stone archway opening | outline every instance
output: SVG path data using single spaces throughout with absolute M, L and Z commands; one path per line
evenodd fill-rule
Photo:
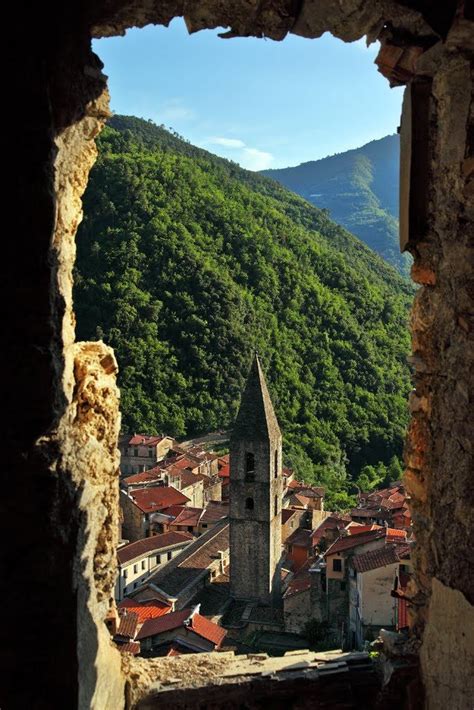
M 221 4 L 207 1 L 189 4 L 176 0 L 160 5 L 115 0 L 105 3 L 79 3 L 60 9 L 54 5 L 27 17 L 24 36 L 31 44 L 18 66 L 29 110 L 18 122 L 22 130 L 17 156 L 27 168 L 16 186 L 22 209 L 18 213 L 18 245 L 24 252 L 22 289 L 6 274 L 14 302 L 10 345 L 18 369 L 10 383 L 10 401 L 19 403 L 9 428 L 11 462 L 19 475 L 18 490 L 9 499 L 4 521 L 12 530 L 16 527 L 18 491 L 29 515 L 29 528 L 37 531 L 35 547 L 24 530 L 16 538 L 25 565 L 18 569 L 9 550 L 6 557 L 17 591 L 19 609 L 29 601 L 29 569 L 37 571 L 35 593 L 41 618 L 24 625 L 15 648 L 32 667 L 42 622 L 48 620 L 50 637 L 63 639 L 60 659 L 55 642 L 44 646 L 34 683 L 22 684 L 16 662 L 6 662 L 6 699 L 27 707 L 34 692 L 40 706 L 121 707 L 136 700 L 140 685 L 166 675 L 166 667 L 158 663 L 147 666 L 123 661 L 111 646 L 104 622 L 113 596 L 118 504 L 114 478 L 117 466 L 118 402 L 114 353 L 100 343 L 75 343 L 71 292 L 75 233 L 81 213 L 81 198 L 95 154 L 94 140 L 108 115 L 107 90 L 98 61 L 90 50 L 90 38 L 119 34 L 132 25 L 163 24 L 184 14 L 189 31 L 222 26 L 231 28 L 226 36 L 256 36 L 282 40 L 288 31 L 316 38 L 326 30 L 349 42 L 365 35 L 381 39 L 380 68 L 390 81 L 408 84 L 402 129 L 401 240 L 414 256 L 413 279 L 422 286 L 415 300 L 412 319 L 415 390 L 409 403 L 412 415 L 406 450 L 406 482 L 410 490 L 418 544 L 416 566 L 418 589 L 415 635 L 421 641 L 421 673 L 429 708 L 443 704 L 467 707 L 471 696 L 472 636 L 462 631 L 472 619 L 472 552 L 468 543 L 472 527 L 472 422 L 468 410 L 473 398 L 472 291 L 473 169 L 472 12 L 465 3 L 385 2 L 302 3 L 282 2 Z M 219 675 L 222 661 L 210 660 L 202 673 Z M 58 614 L 58 596 L 65 602 Z

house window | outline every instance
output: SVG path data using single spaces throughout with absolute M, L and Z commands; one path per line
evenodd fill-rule
M 146 561 L 144 560 L 142 560 L 141 565 L 141 569 L 144 570 L 145 570 L 146 566 Z
M 153 458 L 153 450 L 151 447 L 149 450 L 149 457 L 152 458 Z
M 134 456 L 137 457 L 138 457 L 138 448 L 134 448 Z
M 342 560 L 340 559 L 334 559 L 333 562 L 333 571 L 336 572 L 341 572 L 342 570 Z
M 156 555 L 156 565 L 161 564 L 161 555 Z
M 128 575 L 128 571 L 126 568 L 123 572 L 123 576 L 125 580 L 126 579 Z
M 208 525 L 203 523 L 202 525 L 202 529 L 203 527 L 204 529 L 208 527 Z
M 245 479 L 250 481 L 254 480 L 255 472 L 255 457 L 253 453 L 247 452 L 245 455 Z
M 136 564 L 133 565 L 133 571 L 135 575 L 138 571 L 138 565 Z
M 172 551 L 168 551 L 167 555 L 167 559 L 169 562 L 172 558 Z
M 249 497 L 247 497 L 245 503 L 245 508 L 248 510 L 253 510 L 254 508 L 254 502 L 253 498 Z
M 276 516 L 278 513 L 278 496 L 275 496 L 274 503 L 274 515 Z
M 274 463 L 274 477 L 277 478 L 278 476 L 278 448 L 275 452 Z

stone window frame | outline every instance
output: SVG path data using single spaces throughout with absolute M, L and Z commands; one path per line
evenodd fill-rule
M 48 34 L 47 97 L 43 114 L 42 93 L 37 94 L 31 58 L 38 47 L 18 59 L 27 106 L 39 112 L 33 121 L 18 116 L 20 126 L 35 126 L 35 132 L 22 131 L 17 160 L 31 169 L 20 202 L 27 219 L 27 239 L 19 232 L 20 247 L 30 245 L 38 279 L 28 288 L 41 302 L 34 349 L 28 336 L 24 341 L 31 373 L 24 367 L 22 381 L 14 377 L 12 402 L 26 392 L 36 419 L 27 421 L 13 450 L 27 481 L 47 481 L 48 491 L 43 507 L 45 527 L 36 526 L 57 568 L 56 588 L 64 600 L 80 653 L 70 657 L 70 667 L 35 686 L 36 697 L 46 686 L 59 705 L 72 707 L 72 696 L 80 698 L 80 707 L 99 706 L 103 692 L 116 708 L 123 707 L 125 678 L 120 658 L 101 628 L 113 590 L 117 543 L 115 475 L 118 466 L 116 364 L 112 351 L 99 343 L 74 343 L 71 290 L 74 236 L 80 216 L 80 198 L 96 153 L 93 141 L 109 112 L 100 64 L 89 48 L 90 37 L 118 35 L 129 27 L 168 23 L 183 12 L 182 3 L 160 5 L 135 1 L 126 6 L 120 3 L 85 5 L 79 21 L 67 14 L 55 18 L 44 5 L 38 28 L 55 27 L 55 34 Z M 412 325 L 416 390 L 410 398 L 411 421 L 407 445 L 405 482 L 409 489 L 419 541 L 415 569 L 419 583 L 418 632 L 428 619 L 421 662 L 425 687 L 451 687 L 460 672 L 450 664 L 444 648 L 442 664 L 429 664 L 430 651 L 436 650 L 436 635 L 430 630 L 437 622 L 449 636 L 444 610 L 469 613 L 465 571 L 458 563 L 467 558 L 466 538 L 462 534 L 446 556 L 447 528 L 431 529 L 429 524 L 450 509 L 450 529 L 461 525 L 453 506 L 463 499 L 461 483 L 466 480 L 467 451 L 456 446 L 462 439 L 463 420 L 452 417 L 445 424 L 442 409 L 454 404 L 452 380 L 470 383 L 466 342 L 470 327 L 465 310 L 464 240 L 473 216 L 462 211 L 470 172 L 462 137 L 470 107 L 464 87 L 468 80 L 466 56 L 462 54 L 465 17 L 457 13 L 452 33 L 437 28 L 432 47 L 416 47 L 417 37 L 434 37 L 430 19 L 417 10 L 404 8 L 399 3 L 373 1 L 362 10 L 354 6 L 349 16 L 343 2 L 322 17 L 311 17 L 310 3 L 304 3 L 297 18 L 275 6 L 243 13 L 238 2 L 209 7 L 201 14 L 202 1 L 185 7 L 186 21 L 190 31 L 218 26 L 232 28 L 229 34 L 265 36 L 280 40 L 290 31 L 311 38 L 328 31 L 346 41 L 379 34 L 385 46 L 392 33 L 405 32 L 405 44 L 396 51 L 406 59 L 396 72 L 378 59 L 382 73 L 400 83 L 435 75 L 432 88 L 434 140 L 430 147 L 430 182 L 426 186 L 431 202 L 429 231 L 421 240 L 409 228 L 407 247 L 416 256 L 411 278 L 421 286 L 415 300 Z M 449 461 L 457 460 L 452 501 L 442 502 L 439 490 L 447 464 L 433 445 L 432 436 L 442 433 Z M 27 329 L 29 321 L 21 297 L 11 314 Z M 47 525 L 51 511 L 59 512 L 55 531 Z M 128 689 L 128 704 L 135 702 L 136 680 Z M 38 595 L 42 608 L 53 611 L 46 595 Z M 7 663 L 5 670 L 6 686 L 15 668 Z M 102 452 L 100 472 L 94 456 Z M 457 310 L 453 310 L 450 293 L 455 294 Z M 28 632 L 23 640 L 25 650 L 30 646 Z M 95 454 L 87 444 L 88 436 L 94 442 Z M 438 46 L 440 35 L 447 48 Z M 31 241 L 31 224 L 37 233 Z M 47 300 L 41 300 L 46 283 Z M 456 663 L 465 656 L 456 652 Z M 69 40 L 60 45 L 59 36 Z

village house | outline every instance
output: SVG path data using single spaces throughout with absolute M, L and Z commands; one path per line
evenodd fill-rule
M 360 526 L 351 522 L 348 527 L 343 529 L 341 536 L 329 547 L 323 557 L 325 564 L 323 568 L 319 565 L 320 570 L 325 573 L 325 591 L 324 587 L 324 574 L 321 579 L 324 594 L 321 593 L 319 603 L 321 607 L 320 614 L 328 620 L 333 631 L 339 635 L 342 643 L 346 643 L 348 638 L 349 616 L 349 565 L 351 558 L 355 555 L 375 549 L 379 549 L 388 544 L 406 542 L 406 532 L 389 528 L 374 526 Z M 315 591 L 320 591 L 315 582 Z
M 158 591 L 160 599 L 173 605 L 173 608 L 179 610 L 184 608 L 196 594 L 220 575 L 225 573 L 229 565 L 229 523 L 225 519 L 215 525 L 190 544 L 166 565 L 151 576 L 144 585 L 132 593 L 133 598 L 140 600 L 147 598 L 150 592 L 154 597 Z
M 293 494 L 308 500 L 305 506 L 313 510 L 324 511 L 324 503 L 325 489 L 318 486 L 312 486 L 296 480 L 295 480 L 293 476 L 285 478 L 287 484 L 285 492 L 285 495 L 289 500 Z
M 164 471 L 160 466 L 156 466 L 145 471 L 127 476 L 121 479 L 120 484 L 123 489 L 127 491 L 130 491 L 137 488 L 165 485 Z
M 168 613 L 160 618 L 146 620 L 136 637 L 141 646 L 141 652 L 147 656 L 173 656 L 185 653 L 199 653 L 219 650 L 227 634 L 226 630 L 206 618 L 199 613 L 199 606 Z
M 297 528 L 287 539 L 285 543 L 285 556 L 287 561 L 291 562 L 291 569 L 296 572 L 302 567 L 313 554 L 314 550 L 313 535 L 313 531 L 303 528 Z
M 122 475 L 137 473 L 154 467 L 159 462 L 165 458 L 173 445 L 174 441 L 171 437 L 165 436 L 152 436 L 140 434 L 134 434 L 132 437 L 125 435 L 119 439 L 118 447 L 121 455 L 120 467 L 120 471 Z
M 376 638 L 381 628 L 395 630 L 397 626 L 397 615 L 398 605 L 391 593 L 399 574 L 408 572 L 410 567 L 410 553 L 408 544 L 392 544 L 355 555 L 350 559 L 349 566 L 350 589 L 349 596 L 349 647 L 362 649 L 366 640 L 372 641 Z
M 150 518 L 152 514 L 168 508 L 173 505 L 185 505 L 189 503 L 189 498 L 173 487 L 162 486 L 134 489 L 128 492 L 120 491 L 120 503 L 123 515 L 122 533 L 123 537 L 131 542 L 143 539 L 151 534 L 150 523 Z
M 408 530 L 411 526 L 411 516 L 408 507 L 408 498 L 404 485 L 400 483 L 388 488 L 360 494 L 359 499 L 358 506 L 350 511 L 351 516 L 354 521 L 367 524 L 374 523 L 381 525 L 387 525 L 392 528 L 403 529 Z
M 195 536 L 201 535 L 214 525 L 228 516 L 228 505 L 219 501 L 210 501 L 205 508 L 197 508 L 186 506 L 172 506 L 152 516 L 151 521 L 152 532 L 159 533 L 174 530 L 190 532 Z
M 117 553 L 118 561 L 118 573 L 115 591 L 115 599 L 120 602 L 129 592 L 145 582 L 153 572 L 168 562 L 193 540 L 193 536 L 186 532 L 169 532 L 164 534 L 157 535 L 133 542 L 120 548 Z

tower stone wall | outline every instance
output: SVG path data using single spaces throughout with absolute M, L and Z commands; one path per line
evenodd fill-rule
M 231 441 L 230 472 L 230 575 L 232 596 L 239 599 L 253 599 L 265 603 L 278 599 L 280 589 L 281 525 L 281 505 L 283 488 L 282 467 L 282 438 L 258 358 L 255 357 L 242 398 Z

